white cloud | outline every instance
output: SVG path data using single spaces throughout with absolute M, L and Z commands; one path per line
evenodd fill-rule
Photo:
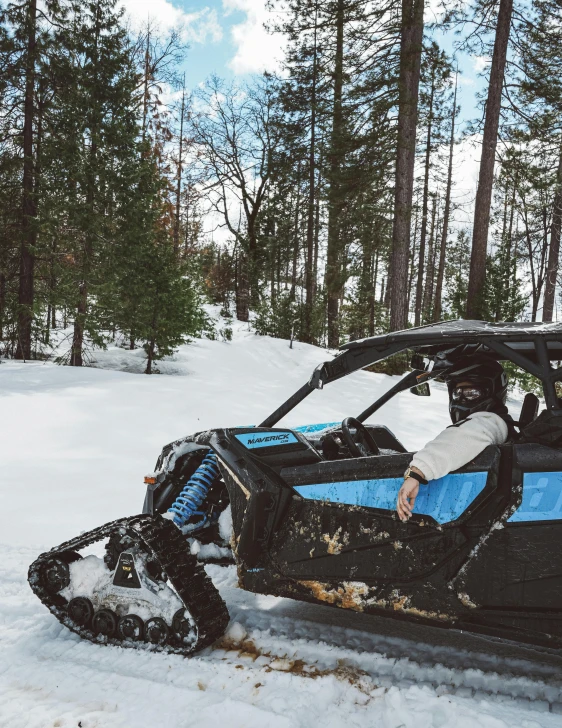
M 149 19 L 155 23 L 161 31 L 165 32 L 176 27 L 182 28 L 185 40 L 194 43 L 219 42 L 223 35 L 215 10 L 208 7 L 202 8 L 199 12 L 187 13 L 177 7 L 169 0 L 121 0 L 121 4 L 125 9 L 127 15 L 131 21 L 133 28 L 141 27 Z
M 425 4 L 424 11 L 424 23 L 438 22 L 444 14 L 444 8 L 442 0 L 428 0 Z
M 216 10 L 209 8 L 205 8 L 195 13 L 184 14 L 186 21 L 188 39 L 198 43 L 215 42 L 222 40 L 223 32 L 218 20 Z
M 269 34 L 264 27 L 264 23 L 271 21 L 272 16 L 266 7 L 266 0 L 223 0 L 223 7 L 226 14 L 235 11 L 240 11 L 246 14 L 246 19 L 240 23 L 232 26 L 231 35 L 237 50 L 229 65 L 236 74 L 261 72 L 266 70 L 273 71 L 278 69 L 285 41 L 284 37 L 280 34 Z
M 489 65 L 492 59 L 488 56 L 472 56 L 474 70 L 479 73 L 485 70 Z

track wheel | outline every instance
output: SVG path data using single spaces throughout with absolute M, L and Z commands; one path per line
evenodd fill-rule
M 120 618 L 117 625 L 117 633 L 120 638 L 133 641 L 139 641 L 143 639 L 144 635 L 144 623 L 142 619 L 136 615 L 131 614 Z
M 95 633 L 110 637 L 114 636 L 117 630 L 118 617 L 111 609 L 101 609 L 94 615 L 92 623 L 93 630 Z
M 195 624 L 186 614 L 186 609 L 180 609 L 174 615 L 172 623 L 172 628 L 181 642 L 185 643 L 192 642 L 195 638 Z
M 69 603 L 67 610 L 68 615 L 73 622 L 78 625 L 83 627 L 89 624 L 94 614 L 94 608 L 91 601 L 89 599 L 82 597 L 77 597 L 72 599 Z
M 59 592 L 70 584 L 70 576 L 69 567 L 67 563 L 61 559 L 57 558 L 53 558 L 48 561 L 43 568 L 43 573 L 44 585 L 47 591 L 52 594 Z
M 161 645 L 165 644 L 169 636 L 169 629 L 165 621 L 161 618 L 152 618 L 147 621 L 145 625 L 145 638 L 148 642 Z

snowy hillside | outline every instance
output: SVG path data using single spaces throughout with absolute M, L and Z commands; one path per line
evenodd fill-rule
M 540 677 L 535 667 L 503 657 L 499 663 L 483 641 L 464 654 L 445 642 L 431 649 L 418 642 L 425 636 L 366 616 L 270 597 L 255 596 L 237 589 L 233 567 L 207 567 L 227 603 L 233 621 L 222 642 L 191 659 L 91 645 L 65 630 L 32 595 L 26 581 L 27 567 L 39 552 L 110 520 L 142 511 L 144 473 L 152 471 L 161 446 L 183 435 L 209 427 L 258 423 L 307 380 L 316 365 L 331 355 L 313 346 L 256 336 L 237 323 L 232 343 L 202 340 L 183 347 L 173 360 L 158 365 L 164 375 L 150 377 L 132 373 L 140 368 L 139 353 L 115 349 L 99 353 L 96 368 L 74 369 L 49 364 L 5 362 L 0 365 L 0 450 L 2 507 L 0 511 L 0 728 L 188 728 L 265 728 L 367 726 L 386 728 L 475 728 L 553 728 L 562 726 L 562 682 L 547 665 Z M 283 423 L 291 425 L 333 421 L 357 414 L 393 383 L 387 376 L 360 372 L 311 395 Z M 445 388 L 432 384 L 432 399 L 419 400 L 406 393 L 396 398 L 374 418 L 390 427 L 409 449 L 416 449 L 448 423 Z

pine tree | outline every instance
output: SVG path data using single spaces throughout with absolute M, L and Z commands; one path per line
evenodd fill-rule
M 523 137 L 535 146 L 539 145 L 547 149 L 549 185 L 552 190 L 550 217 L 550 238 L 543 306 L 543 321 L 552 321 L 559 261 L 562 220 L 562 55 L 559 50 L 562 43 L 562 9 L 559 3 L 552 0 L 534 0 L 532 7 L 533 15 L 531 23 L 525 25 L 521 51 L 524 76 L 517 99 L 526 111 L 519 113 L 527 127 Z
M 418 265 L 414 315 L 414 326 L 419 326 L 422 318 L 422 308 L 427 308 L 427 303 L 423 305 L 426 242 L 429 225 L 430 172 L 432 171 L 432 156 L 439 144 L 443 143 L 444 122 L 448 116 L 448 110 L 447 105 L 449 93 L 449 82 L 452 70 L 446 55 L 435 42 L 431 42 L 424 50 L 421 78 L 420 97 L 420 122 L 425 128 L 424 172 L 420 229 L 420 238 L 418 256 Z M 430 254 L 428 261 L 428 267 L 433 262 Z
M 391 292 L 391 314 L 390 325 L 392 330 L 405 328 L 408 316 L 407 301 L 408 260 L 409 256 L 416 140 L 416 132 L 418 116 L 418 101 L 424 21 L 424 0 L 402 0 L 400 60 L 399 80 L 398 131 L 396 165 L 392 255 L 390 272 L 392 283 L 388 288 Z
M 494 171 L 505 69 L 513 8 L 513 0 L 499 0 L 492 58 L 486 105 L 479 176 L 475 205 L 470 274 L 467 296 L 467 317 L 472 318 L 480 318 L 486 274 L 486 258 Z M 496 3 L 483 2 L 483 10 L 487 15 Z
M 466 318 L 466 300 L 468 284 L 468 274 L 470 266 L 470 245 L 468 233 L 465 229 L 461 229 L 458 233 L 455 241 L 450 243 L 445 266 L 445 277 L 449 283 L 445 300 L 447 312 L 445 318 Z
M 67 199 L 63 202 L 67 212 L 66 224 L 75 229 L 66 275 L 78 281 L 73 293 L 74 327 L 70 365 L 82 366 L 85 335 L 89 334 L 94 342 L 99 343 L 103 312 L 95 303 L 95 297 L 102 293 L 109 277 L 106 265 L 111 261 L 111 251 L 106 241 L 111 240 L 115 227 L 115 195 L 125 182 L 122 172 L 134 151 L 138 129 L 135 117 L 135 93 L 137 82 L 131 47 L 120 19 L 122 12 L 116 11 L 116 0 L 91 0 L 73 6 L 73 24 L 59 31 L 59 38 L 66 51 L 60 58 L 59 70 L 65 81 L 57 96 L 57 133 L 68 140 L 64 148 L 64 161 L 58 166 L 56 181 L 60 188 L 67 190 Z M 57 152 L 54 148 L 49 151 L 53 160 Z M 51 141 L 56 144 L 57 135 Z

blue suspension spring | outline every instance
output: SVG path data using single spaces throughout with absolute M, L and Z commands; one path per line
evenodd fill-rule
M 173 504 L 167 511 L 174 514 L 173 522 L 180 528 L 186 525 L 190 518 L 195 515 L 199 515 L 203 517 L 202 521 L 196 524 L 198 526 L 205 522 L 206 518 L 206 514 L 202 511 L 198 510 L 205 499 L 214 480 L 218 477 L 219 473 L 216 457 L 214 453 L 209 452 L 203 460 L 201 464 L 192 475 Z

